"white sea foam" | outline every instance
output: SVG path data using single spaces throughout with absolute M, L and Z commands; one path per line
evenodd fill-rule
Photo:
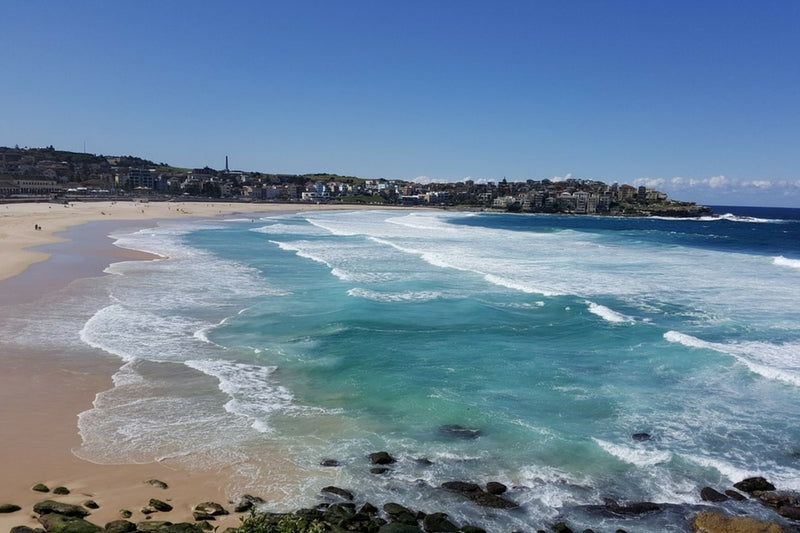
M 633 318 L 617 312 L 605 306 L 589 301 L 587 301 L 589 313 L 590 312 L 598 316 L 611 323 L 630 323 L 635 322 Z
M 778 266 L 794 268 L 795 269 L 800 269 L 800 259 L 792 259 L 786 258 L 782 256 L 778 256 L 773 259 L 773 264 Z
M 797 359 L 797 355 L 800 351 L 800 344 L 775 344 L 760 342 L 745 342 L 723 343 L 708 342 L 698 338 L 675 331 L 668 331 L 663 336 L 667 341 L 693 348 L 707 349 L 733 356 L 738 361 L 742 363 L 751 371 L 768 379 L 779 381 L 800 387 L 800 363 Z
M 277 223 L 269 225 L 251 229 L 251 232 L 275 235 L 293 235 L 314 236 L 329 235 L 329 232 L 320 227 L 308 224 L 293 224 Z
M 354 288 L 347 291 L 350 296 L 381 302 L 417 302 L 435 300 L 443 297 L 442 293 L 437 291 L 412 291 L 397 293 L 380 292 L 361 288 Z
M 510 279 L 493 274 L 487 274 L 483 277 L 490 283 L 503 287 L 529 294 L 538 294 L 543 296 L 550 297 L 562 295 L 562 293 L 552 291 L 524 282 Z
M 595 443 L 608 453 L 620 460 L 638 467 L 650 467 L 669 462 L 673 457 L 672 452 L 642 447 L 634 447 L 616 444 L 596 438 L 591 438 Z
M 269 431 L 268 416 L 277 411 L 287 411 L 292 407 L 293 395 L 288 389 L 277 384 L 273 376 L 276 367 L 252 365 L 216 359 L 212 360 L 189 360 L 184 363 L 188 367 L 198 370 L 219 380 L 219 389 L 231 398 L 225 405 L 225 409 L 230 413 L 247 417 L 251 422 L 252 427 L 261 432 Z

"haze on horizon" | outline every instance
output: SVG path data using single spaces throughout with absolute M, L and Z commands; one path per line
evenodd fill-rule
M 439 181 L 483 181 L 580 178 L 649 186 L 666 192 L 671 198 L 711 205 L 752 205 L 800 207 L 800 38 L 800 3 L 787 0 L 735 3 L 718 0 L 691 2 L 572 1 L 568 2 L 443 0 L 435 2 L 304 1 L 298 2 L 145 2 L 9 3 L 0 21 L 4 77 L 0 92 L 6 104 L 0 124 L 0 145 L 44 146 L 109 155 L 135 155 L 180 166 L 223 166 L 226 154 L 236 169 L 284 173 L 328 172 L 370 178 Z

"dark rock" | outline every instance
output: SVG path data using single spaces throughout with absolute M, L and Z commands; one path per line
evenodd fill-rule
M 358 512 L 362 514 L 373 515 L 377 514 L 379 511 L 379 509 L 370 503 L 366 501 Z
M 125 509 L 121 509 L 119 512 L 120 516 L 125 519 L 130 518 L 131 518 L 133 513 L 129 510 Z
M 165 528 L 169 526 L 173 525 L 172 522 L 166 521 L 144 521 L 136 523 L 136 531 L 143 533 L 147 533 L 160 532 Z
M 446 435 L 464 439 L 474 439 L 481 436 L 481 430 L 466 428 L 462 426 L 454 424 L 449 424 L 447 425 L 443 425 L 439 427 L 439 432 Z
M 321 489 L 321 492 L 326 493 L 334 494 L 343 498 L 347 500 L 353 500 L 354 497 L 352 493 L 344 489 L 338 487 L 332 486 L 328 486 Z
M 370 469 L 371 474 L 378 474 L 378 475 L 386 473 L 390 471 L 390 469 L 385 467 L 375 467 Z
M 70 491 L 66 487 L 60 486 L 53 489 L 53 494 L 60 495 L 66 495 L 70 494 Z
M 266 503 L 262 498 L 245 494 L 235 503 L 234 511 L 237 513 L 247 512 L 251 510 L 255 507 L 259 505 Z
M 381 526 L 378 530 L 378 533 L 423 533 L 421 529 L 414 525 L 406 524 L 398 522 L 391 522 Z
M 382 507 L 392 520 L 392 521 L 417 526 L 417 517 L 411 510 L 397 503 L 389 502 Z
M 434 463 L 428 459 L 423 457 L 424 458 L 420 458 L 414 459 L 415 463 L 421 466 L 432 466 Z
M 651 512 L 660 511 L 661 507 L 657 504 L 652 502 L 635 502 L 624 506 L 618 506 L 613 509 L 615 513 L 629 515 L 637 515 Z
M 446 482 L 442 484 L 442 488 L 463 494 L 475 503 L 483 507 L 502 509 L 510 509 L 518 507 L 516 503 L 501 497 L 497 495 L 486 492 L 477 484 L 457 481 L 452 482 Z
M 96 533 L 102 530 L 102 528 L 89 522 L 78 516 L 66 516 L 62 514 L 50 513 L 41 515 L 38 519 L 47 533 Z
M 130 533 L 136 530 L 136 525 L 126 520 L 117 520 L 105 524 L 104 528 L 106 531 L 106 533 Z
M 320 466 L 327 467 L 336 467 L 341 466 L 340 462 L 334 459 L 324 459 L 320 462 Z
M 389 452 L 382 451 L 378 452 L 370 453 L 369 458 L 372 464 L 376 464 L 383 465 L 392 464 L 397 461 L 387 453 Z
M 83 506 L 87 508 L 92 509 L 94 510 L 99 509 L 99 505 L 93 500 L 88 500 L 84 502 L 83 501 Z
M 209 523 L 209 522 L 205 521 L 201 521 L 198 525 L 202 530 L 207 532 L 215 529 L 216 528 Z
M 167 483 L 157 479 L 151 479 L 144 482 L 158 488 L 165 489 L 169 488 L 168 487 Z
M 700 493 L 701 500 L 711 502 L 721 502 L 726 501 L 730 498 L 725 495 L 710 487 L 704 487 Z
M 46 500 L 35 504 L 33 508 L 34 512 L 41 515 L 50 514 L 59 514 L 65 516 L 82 518 L 90 514 L 89 512 L 81 506 L 49 500 Z
M 194 511 L 208 514 L 212 516 L 228 515 L 229 513 L 223 506 L 215 502 L 205 502 L 198 504 L 194 507 Z
M 746 497 L 740 493 L 736 491 L 729 489 L 725 491 L 725 494 L 732 499 L 738 501 L 742 501 L 746 500 Z
M 35 529 L 28 526 L 21 525 L 19 526 L 15 526 L 10 529 L 9 533 L 44 533 L 45 530 L 37 528 Z
M 32 487 L 32 490 L 39 492 L 48 492 L 51 490 L 47 486 L 41 483 L 38 483 Z
M 481 489 L 479 485 L 472 483 L 457 481 L 453 481 L 449 482 L 446 482 L 441 485 L 445 489 L 457 492 L 466 493 L 470 492 L 481 491 Z
M 213 515 L 207 513 L 196 511 L 195 510 L 192 514 L 193 518 L 196 522 L 213 520 L 217 520 L 216 519 Z
M 470 525 L 465 525 L 463 526 L 462 526 L 460 531 L 463 533 L 485 533 L 487 532 L 483 529 L 479 527 Z
M 775 490 L 775 486 L 770 483 L 762 477 L 751 477 L 734 484 L 734 487 L 744 492 L 751 493 L 757 491 L 771 491 Z
M 456 533 L 460 529 L 447 519 L 447 515 L 444 513 L 433 513 L 425 516 L 422 522 L 424 531 L 428 533 L 444 532 L 445 533 Z
M 778 514 L 785 518 L 796 521 L 800 521 L 800 507 L 796 506 L 782 506 L 777 509 Z
M 173 510 L 173 506 L 159 499 L 151 498 L 149 501 L 148 506 L 156 511 L 163 512 L 168 512 Z
M 7 504 L 0 504 L 0 514 L 12 513 L 21 510 L 20 506 L 14 504 L 10 504 L 6 503 Z
M 182 522 L 169 525 L 161 529 L 161 533 L 203 533 L 203 528 L 196 524 Z
M 488 482 L 486 486 L 486 491 L 491 494 L 497 495 L 501 495 L 507 491 L 507 486 L 501 483 L 497 482 Z
M 643 432 L 639 432 L 641 433 L 634 433 L 631 438 L 635 441 L 642 442 L 651 440 L 652 438 L 650 434 Z
M 551 530 L 555 533 L 573 533 L 573 529 L 572 531 L 565 523 L 561 522 L 554 524 L 551 528 Z

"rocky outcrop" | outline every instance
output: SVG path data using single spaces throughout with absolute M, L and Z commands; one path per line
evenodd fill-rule
M 396 461 L 388 452 L 384 451 L 374 452 L 369 455 L 370 462 L 373 464 L 382 465 L 386 465 L 395 463 Z
M 462 494 L 479 506 L 497 509 L 510 509 L 517 508 L 519 505 L 514 502 L 497 495 L 486 492 L 477 484 L 457 481 L 442 483 L 442 488 Z
M 751 477 L 734 484 L 734 487 L 744 492 L 751 493 L 758 491 L 775 491 L 775 486 L 762 477 Z
M 696 516 L 692 522 L 692 530 L 696 533 L 785 533 L 784 529 L 777 523 L 763 522 L 747 517 L 735 517 L 716 512 L 701 512 Z
M 91 523 L 82 518 L 75 516 L 68 516 L 61 514 L 51 513 L 41 515 L 38 519 L 47 533 L 96 533 L 102 530 L 101 527 Z
M 89 515 L 89 511 L 80 506 L 51 500 L 46 500 L 35 504 L 33 508 L 34 512 L 40 515 L 53 514 L 57 514 L 69 517 L 75 517 L 82 518 Z

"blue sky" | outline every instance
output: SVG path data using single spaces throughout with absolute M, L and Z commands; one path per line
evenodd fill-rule
M 470 179 L 479 181 L 580 178 L 653 186 L 675 198 L 709 204 L 800 206 L 800 2 L 796 1 L 446 1 L 359 1 L 235 2 L 159 1 L 33 2 L 5 1 L 0 19 L 1 81 L 0 145 L 45 146 L 109 155 L 136 155 L 181 166 L 223 167 L 226 154 L 235 169 L 290 173 L 327 172 L 371 178 L 447 181 Z

